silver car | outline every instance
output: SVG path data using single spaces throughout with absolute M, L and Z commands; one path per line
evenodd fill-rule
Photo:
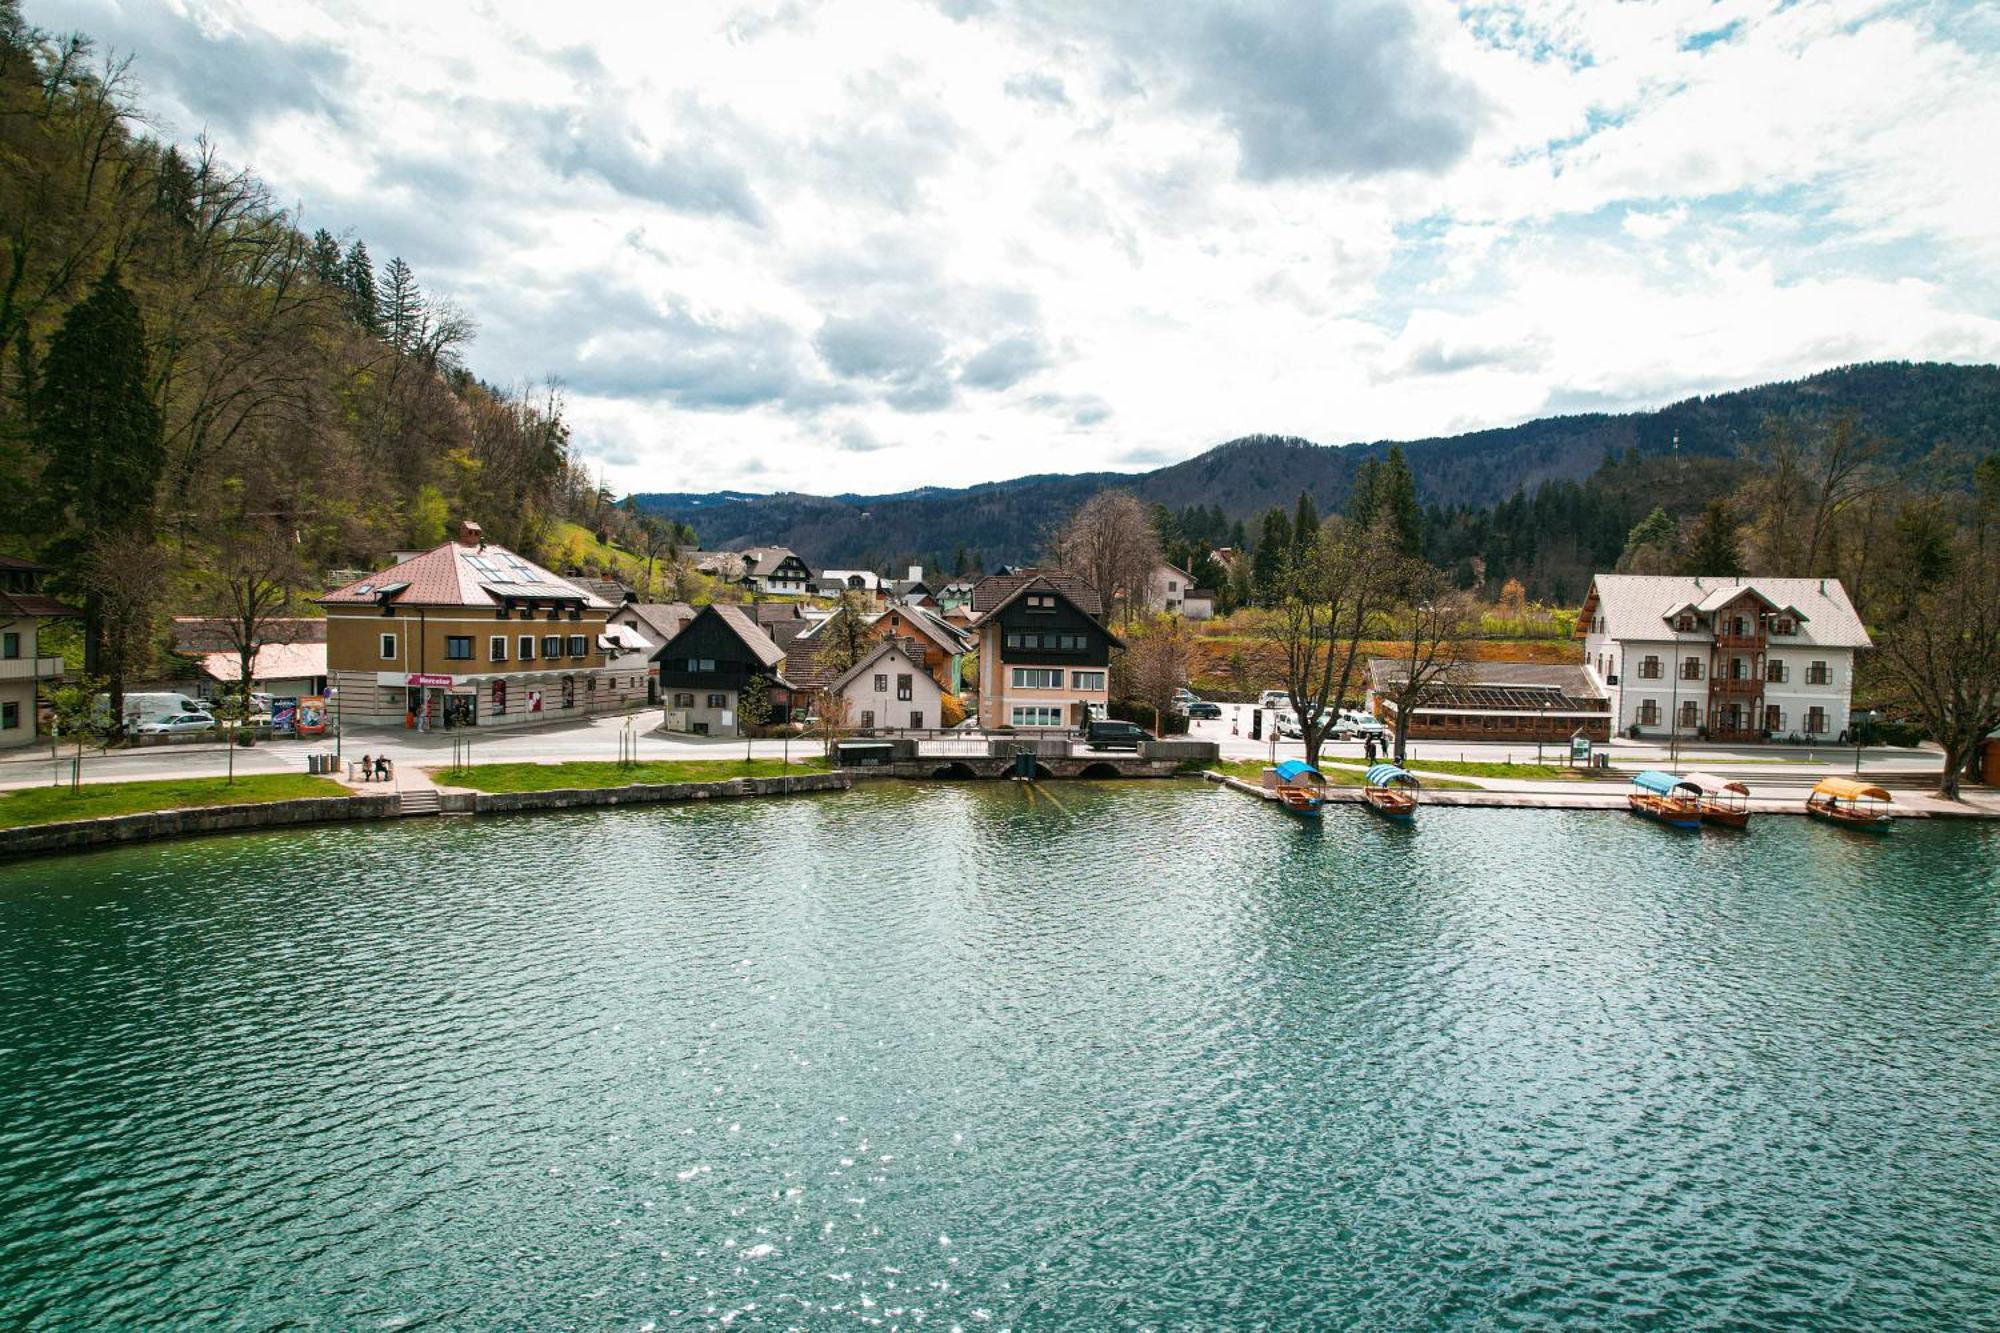
M 135 733 L 141 735 L 168 735 L 203 732 L 213 730 L 216 724 L 213 715 L 196 712 L 174 714 L 143 723 L 135 728 Z

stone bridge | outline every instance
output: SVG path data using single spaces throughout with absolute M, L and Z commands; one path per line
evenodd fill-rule
M 917 779 L 996 779 L 1014 776 L 1031 776 L 1038 779 L 1104 779 L 1173 777 L 1193 766 L 1212 764 L 1220 755 L 1213 741 L 1149 740 L 1136 752 L 1092 749 L 1071 738 L 975 736 L 931 739 L 889 738 L 875 743 L 871 757 L 847 756 L 842 766 L 858 776 L 875 775 Z

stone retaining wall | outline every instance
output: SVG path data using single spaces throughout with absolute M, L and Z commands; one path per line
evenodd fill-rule
M 264 828 L 389 817 L 399 813 L 396 795 L 343 796 L 147 812 L 0 830 L 0 857 L 74 851 L 137 841 Z
M 726 781 L 666 784 L 637 784 L 621 787 L 574 789 L 513 793 L 474 793 L 470 801 L 470 810 L 482 814 L 781 795 L 849 790 L 854 778 L 844 771 L 764 778 L 739 778 Z M 456 808 L 451 792 L 442 797 L 447 811 Z

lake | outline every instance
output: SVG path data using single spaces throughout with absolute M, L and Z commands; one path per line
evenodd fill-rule
M 0 1325 L 661 1328 L 1554 1327 L 1973 1329 L 2000 1314 L 2000 829 L 1910 820 L 1885 838 L 1770 816 L 1743 834 L 1682 834 L 1612 813 L 1430 809 L 1407 831 L 1343 806 L 1314 831 L 1245 796 L 1191 783 L 1110 784 L 871 786 L 841 796 L 349 827 L 180 842 L 0 867 Z

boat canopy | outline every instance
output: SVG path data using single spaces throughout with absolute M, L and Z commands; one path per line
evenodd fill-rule
M 1286 760 L 1277 765 L 1275 771 L 1280 783 L 1295 783 L 1308 776 L 1324 783 L 1324 777 L 1316 768 L 1300 760 Z
M 1746 796 L 1750 794 L 1747 785 L 1738 780 L 1706 773 L 1690 773 L 1682 776 L 1681 781 L 1694 786 L 1704 793 L 1731 792 Z
M 1893 803 L 1890 794 L 1881 787 L 1841 777 L 1827 777 L 1820 780 L 1814 789 L 1814 794 L 1848 800 L 1872 799 Z
M 1418 779 L 1393 763 L 1378 763 L 1367 770 L 1365 779 L 1368 786 L 1382 788 L 1400 784 L 1412 787 L 1420 786 Z
M 1681 789 L 1691 790 L 1699 794 L 1701 788 L 1693 781 L 1658 770 L 1646 770 L 1634 776 L 1631 783 L 1634 787 L 1663 796 L 1671 795 Z

